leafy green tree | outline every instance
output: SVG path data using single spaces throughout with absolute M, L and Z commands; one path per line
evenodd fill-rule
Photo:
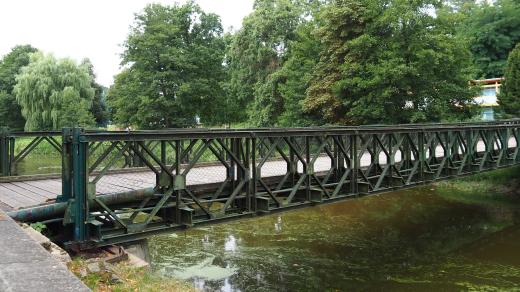
M 141 126 L 146 125 L 146 121 L 153 123 L 160 118 L 156 115 L 165 109 L 159 109 L 159 104 L 153 102 L 148 96 L 153 96 L 155 93 L 152 88 L 140 79 L 134 68 L 126 68 L 116 76 L 113 84 L 108 93 L 107 100 L 112 110 L 112 117 L 116 123 L 126 128 L 130 126 L 137 125 Z
M 297 0 L 255 0 L 254 5 L 254 11 L 244 19 L 242 29 L 235 35 L 230 52 L 230 93 L 235 99 L 240 110 L 236 117 L 237 121 L 247 119 L 245 108 L 249 108 L 249 118 L 253 125 L 266 126 L 273 124 L 283 111 L 283 98 L 278 89 L 278 85 L 283 79 L 271 74 L 280 69 L 287 56 L 289 43 L 296 39 L 296 29 L 302 21 L 303 11 Z
M 0 126 L 5 126 L 14 129 L 23 129 L 26 121 L 22 115 L 20 107 L 13 92 L 13 89 L 16 84 L 16 75 L 20 72 L 21 68 L 29 64 L 29 55 L 37 51 L 38 50 L 29 45 L 21 45 L 15 47 L 6 55 L 0 60 Z
M 203 123 L 214 123 L 222 116 L 218 112 L 224 99 L 222 84 L 225 77 L 224 66 L 225 43 L 222 26 L 217 15 L 203 12 L 193 1 L 183 5 L 165 6 L 155 4 L 147 6 L 142 13 L 136 16 L 135 23 L 124 46 L 123 63 L 127 68 L 118 76 L 108 95 L 108 103 L 112 110 L 115 122 L 124 125 L 132 125 L 144 128 L 182 127 L 195 124 L 198 116 Z
M 450 25 L 442 22 L 446 20 L 432 16 L 431 9 L 439 6 L 438 1 L 422 0 L 418 1 L 394 0 L 390 1 L 372 0 L 362 2 L 350 0 L 335 0 L 327 7 L 322 17 L 323 24 L 319 30 L 324 47 L 320 55 L 320 60 L 315 69 L 316 73 L 310 83 L 305 102 L 305 108 L 308 112 L 321 117 L 324 122 L 348 124 L 389 123 L 402 123 L 466 118 L 471 115 L 470 108 L 473 93 L 468 88 L 471 64 L 470 54 L 463 41 L 455 37 L 455 31 L 449 29 Z
M 318 37 L 314 32 L 316 26 L 318 25 L 316 19 L 309 20 L 303 23 L 296 29 L 296 39 L 290 43 L 289 50 L 289 57 L 280 70 L 273 74 L 271 78 L 278 81 L 278 90 L 283 100 L 283 109 L 276 123 L 280 126 L 291 127 L 296 127 L 309 126 L 315 124 L 320 124 L 320 120 L 304 112 L 303 102 L 306 96 L 306 91 L 313 76 L 314 70 L 318 62 L 322 46 Z
M 88 72 L 90 76 L 92 81 L 91 86 L 94 90 L 94 96 L 90 110 L 95 119 L 97 127 L 103 127 L 107 125 L 109 117 L 109 112 L 107 108 L 106 101 L 106 94 L 107 88 L 103 86 L 96 82 L 96 77 L 93 65 L 89 59 L 86 58 L 82 61 L 81 65 L 85 67 Z
M 518 117 L 520 116 L 520 44 L 519 42 L 509 55 L 504 77 L 505 79 L 501 87 L 501 91 L 498 97 L 498 102 L 501 108 L 505 113 Z
M 474 61 L 479 70 L 479 75 L 486 78 L 500 77 L 503 76 L 508 54 L 520 40 L 520 1 L 516 0 L 498 0 L 489 5 L 487 1 L 482 1 L 482 4 L 473 9 L 466 23 L 462 28 L 464 33 L 471 39 L 471 50 L 474 56 Z
M 16 78 L 17 83 L 14 89 L 17 101 L 21 106 L 23 115 L 26 120 L 25 130 L 48 130 L 71 126 L 78 126 L 89 127 L 95 124 L 93 115 L 89 112 L 94 94 L 94 90 L 91 86 L 92 79 L 85 67 L 78 65 L 70 59 L 57 59 L 51 55 L 46 55 L 38 52 L 30 55 L 30 64 L 23 68 Z

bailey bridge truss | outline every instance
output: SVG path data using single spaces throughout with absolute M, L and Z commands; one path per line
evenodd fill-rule
M 193 129 L 150 131 L 108 132 L 88 131 L 78 128 L 67 128 L 60 132 L 21 133 L 4 131 L 0 139 L 0 200 L 13 209 L 9 214 L 18 221 L 45 223 L 58 241 L 71 248 L 82 249 L 137 240 L 155 234 L 180 230 L 193 226 L 271 213 L 299 207 L 309 206 L 400 189 L 516 165 L 520 162 L 519 153 L 519 135 L 520 123 L 517 119 L 485 123 L 435 124 L 383 126 L 227 130 Z M 26 161 L 52 155 L 62 158 L 56 173 L 22 175 L 19 165 L 32 165 Z

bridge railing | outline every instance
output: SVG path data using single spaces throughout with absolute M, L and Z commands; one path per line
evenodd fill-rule
M 24 175 L 57 175 L 61 173 L 61 149 L 62 145 L 61 132 L 57 131 L 25 132 L 10 131 L 3 127 L 0 131 L 0 177 L 12 177 Z
M 518 139 L 520 123 L 496 123 L 386 127 L 381 126 L 238 130 L 179 130 L 116 132 L 89 132 L 76 128 L 63 130 L 63 191 L 59 201 L 67 202 L 68 208 L 61 224 L 71 228 L 70 245 L 81 248 L 134 240 L 158 233 L 203 224 L 266 213 L 399 189 L 518 164 L 520 160 Z M 126 162 L 129 153 L 138 160 L 139 167 Z
M 0 181 L 11 181 L 33 179 L 41 179 L 58 178 L 62 176 L 62 150 L 63 142 L 62 131 L 35 131 L 31 132 L 11 131 L 5 128 L 0 128 Z M 144 166 L 137 155 L 132 151 L 123 152 L 124 159 L 123 163 L 119 165 L 122 168 L 138 168 Z M 91 157 L 95 157 L 98 153 L 101 154 L 103 149 L 107 147 L 106 143 L 100 143 L 92 146 Z M 94 133 L 98 131 L 89 130 L 88 133 Z M 189 160 L 189 155 L 184 159 Z

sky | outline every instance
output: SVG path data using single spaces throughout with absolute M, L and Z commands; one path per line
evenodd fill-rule
M 121 46 L 127 37 L 129 29 L 134 20 L 134 14 L 140 12 L 149 3 L 159 3 L 167 5 L 187 2 L 182 0 L 65 0 L 0 0 L 0 56 L 7 54 L 13 47 L 19 44 L 29 44 L 47 53 L 53 53 L 57 58 L 69 57 L 79 62 L 87 56 L 93 63 L 98 83 L 109 87 L 113 82 L 113 78 L 120 70 L 120 55 L 123 51 Z M 251 13 L 254 0 L 195 0 L 204 11 L 218 14 L 221 18 L 224 28 L 228 31 L 240 28 L 243 17 Z

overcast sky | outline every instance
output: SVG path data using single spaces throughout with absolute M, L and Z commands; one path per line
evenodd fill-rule
M 0 56 L 4 55 L 10 51 L 13 46 L 20 44 L 29 44 L 47 53 L 51 52 L 57 57 L 70 57 L 78 61 L 86 57 L 90 58 L 95 68 L 98 82 L 106 86 L 112 85 L 113 76 L 119 72 L 121 45 L 125 40 L 134 18 L 134 14 L 141 11 L 147 3 L 171 4 L 186 1 L 162 0 L 38 0 L 0 0 Z M 221 16 L 223 26 L 227 31 L 231 26 L 236 29 L 240 27 L 242 18 L 252 11 L 253 0 L 195 0 L 204 11 L 216 13 Z

